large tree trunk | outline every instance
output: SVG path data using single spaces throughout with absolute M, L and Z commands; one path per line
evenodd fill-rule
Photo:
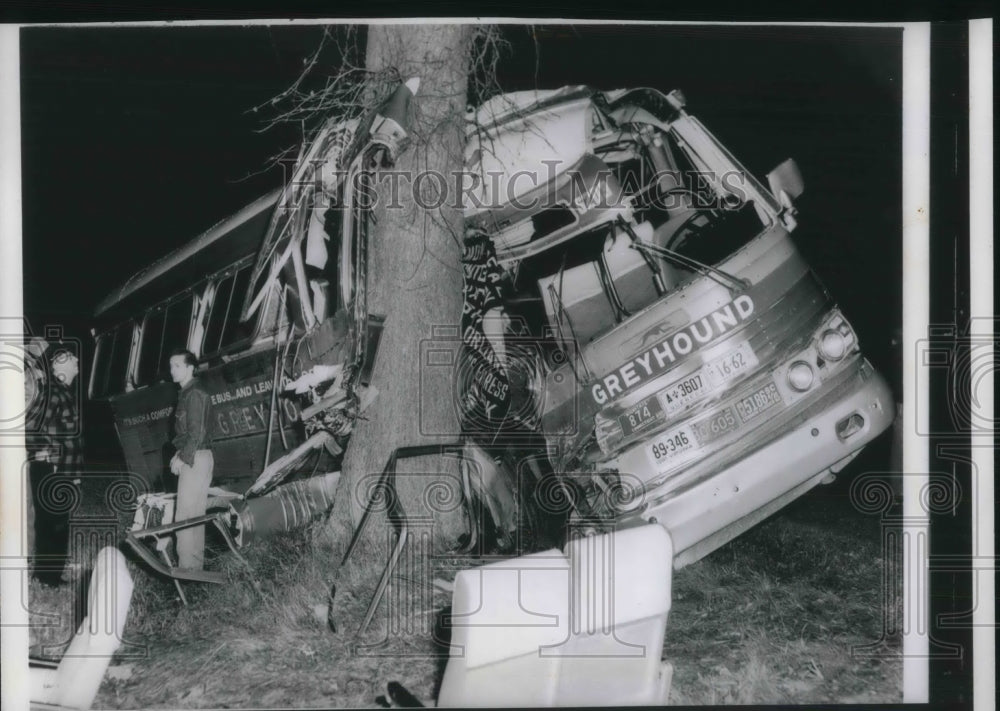
M 351 525 L 356 525 L 375 481 L 395 447 L 442 443 L 457 440 L 458 426 L 450 385 L 452 377 L 441 377 L 443 368 L 422 375 L 421 342 L 431 338 L 433 326 L 452 326 L 457 341 L 462 305 L 461 237 L 462 214 L 449 204 L 431 211 L 414 203 L 411 178 L 428 170 L 447 175 L 460 168 L 464 137 L 463 126 L 472 27 L 459 25 L 371 26 L 368 31 L 366 65 L 372 72 L 394 67 L 403 80 L 418 76 L 421 86 L 413 102 L 410 133 L 414 141 L 398 160 L 395 168 L 411 176 L 400 182 L 399 206 L 389 206 L 388 184 L 381 180 L 375 214 L 377 221 L 370 235 L 368 267 L 368 313 L 385 315 L 386 320 L 371 382 L 380 394 L 356 425 L 344 462 L 342 487 L 335 514 L 344 517 L 349 502 Z M 436 537 L 454 535 L 461 515 L 453 506 L 458 478 L 455 461 L 430 456 L 399 463 L 398 474 L 400 502 L 409 515 L 434 517 Z M 449 483 L 451 504 L 437 507 L 427 505 L 427 492 L 441 494 L 440 483 Z M 370 529 L 385 528 L 385 515 L 374 516 Z M 424 187 L 437 186 L 437 181 L 425 181 Z

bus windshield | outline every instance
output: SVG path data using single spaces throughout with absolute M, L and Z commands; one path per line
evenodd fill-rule
M 762 210 L 756 203 L 756 192 L 744 189 L 745 182 L 735 167 L 727 176 L 708 175 L 681 147 L 676 135 L 656 133 L 653 141 L 647 127 L 618 127 L 595 139 L 595 154 L 601 157 L 602 169 L 587 181 L 604 180 L 609 188 L 597 192 L 631 204 L 632 217 L 602 222 L 570 238 L 553 241 L 552 246 L 508 264 L 509 308 L 529 323 L 548 323 L 562 339 L 585 345 L 702 274 L 736 290 L 746 285 L 718 265 L 760 234 L 769 223 L 767 205 Z M 546 233 L 536 227 L 536 234 L 526 246 L 546 238 Z

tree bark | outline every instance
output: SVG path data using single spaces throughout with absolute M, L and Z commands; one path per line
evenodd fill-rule
M 396 205 L 390 205 L 390 184 L 381 179 L 368 248 L 368 313 L 384 315 L 386 319 L 372 378 L 379 395 L 357 423 L 344 459 L 342 485 L 334 518 L 349 515 L 353 530 L 379 476 L 394 448 L 457 441 L 459 429 L 449 378 L 422 370 L 421 342 L 432 337 L 434 326 L 452 326 L 457 342 L 462 306 L 461 240 L 463 215 L 453 199 L 438 209 L 423 208 L 414 201 L 414 180 L 420 172 L 433 171 L 446 175 L 461 168 L 470 46 L 473 28 L 461 25 L 376 25 L 368 30 L 366 65 L 371 72 L 394 67 L 402 81 L 417 76 L 422 83 L 411 105 L 410 130 L 412 145 L 398 158 L 395 169 L 407 176 L 400 180 Z M 436 537 L 453 535 L 462 516 L 453 497 L 459 496 L 456 461 L 425 457 L 400 463 L 397 470 L 399 500 L 408 515 L 433 517 Z M 448 483 L 448 495 L 428 507 L 428 494 L 441 496 L 441 483 Z M 373 516 L 369 529 L 385 527 L 385 515 Z M 424 180 L 423 188 L 436 187 L 437 181 Z

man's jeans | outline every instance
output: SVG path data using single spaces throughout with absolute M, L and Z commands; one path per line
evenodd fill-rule
M 214 465 L 212 450 L 196 450 L 194 457 L 194 466 L 181 462 L 176 500 L 175 521 L 180 521 L 205 514 L 209 486 L 211 482 Z M 204 565 L 204 551 L 205 529 L 204 525 L 201 525 L 177 531 L 176 536 L 179 567 L 200 570 Z

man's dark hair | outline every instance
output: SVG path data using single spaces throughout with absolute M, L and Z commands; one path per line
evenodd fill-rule
M 185 363 L 193 367 L 197 367 L 198 363 L 197 357 L 189 350 L 183 347 L 179 347 L 172 350 L 169 355 L 170 358 L 180 355 L 185 357 L 184 358 Z

